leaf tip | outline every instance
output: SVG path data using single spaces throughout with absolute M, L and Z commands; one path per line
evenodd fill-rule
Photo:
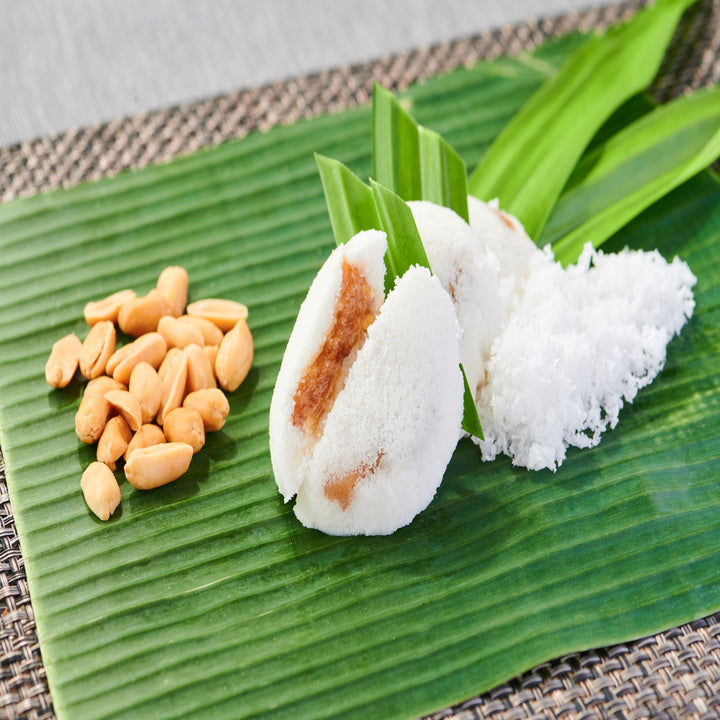
M 470 388 L 464 368 L 460 363 L 460 369 L 462 374 L 464 387 L 463 404 L 463 415 L 461 425 L 462 430 L 466 432 L 470 435 L 484 441 L 484 435 L 472 392 Z

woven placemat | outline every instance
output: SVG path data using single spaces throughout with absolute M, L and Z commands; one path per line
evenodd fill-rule
M 120 171 L 156 163 L 276 125 L 343 109 L 369 101 L 374 80 L 396 91 L 452 68 L 505 54 L 532 50 L 544 40 L 578 30 L 602 29 L 631 15 L 648 0 L 633 0 L 615 5 L 532 21 L 366 63 L 292 79 L 203 101 L 80 129 L 0 149 L 0 202 L 115 174 Z M 543 664 L 481 696 L 431 716 L 427 720 L 475 720 L 482 718 L 501 720 L 620 718 L 685 718 L 720 719 L 720 613 L 629 644 L 569 655 Z M 0 719 L 50 720 L 55 717 L 43 667 L 24 567 L 7 491 L 2 456 L 0 452 Z M 681 23 L 652 90 L 660 103 L 691 89 L 717 83 L 720 73 L 720 0 L 706 0 L 689 10 Z

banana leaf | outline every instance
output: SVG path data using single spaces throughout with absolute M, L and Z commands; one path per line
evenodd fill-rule
M 269 459 L 267 425 L 269 402 L 284 346 L 310 281 L 334 245 L 313 151 L 337 158 L 363 178 L 370 174 L 370 108 L 361 108 L 256 135 L 156 167 L 0 206 L 0 442 L 55 711 L 61 720 L 92 718 L 413 718 L 482 692 L 535 664 L 565 653 L 635 638 L 720 610 L 720 379 L 716 370 L 720 343 L 720 185 L 711 171 L 699 174 L 641 214 L 606 246 L 658 247 L 665 256 L 681 255 L 698 276 L 695 316 L 669 347 L 666 369 L 622 414 L 620 423 L 594 450 L 572 451 L 557 474 L 520 471 L 504 460 L 481 464 L 476 446 L 461 441 L 434 502 L 408 527 L 387 538 L 335 538 L 302 528 L 276 491 Z M 78 482 L 94 451 L 78 442 L 72 425 L 82 383 L 54 392 L 45 383 L 42 370 L 52 342 L 70 331 L 84 334 L 83 303 L 128 286 L 146 292 L 167 264 L 182 264 L 189 270 L 191 299 L 222 296 L 247 303 L 257 353 L 249 378 L 230 398 L 231 413 L 224 430 L 211 435 L 184 478 L 155 492 L 138 492 L 122 481 L 122 509 L 105 525 L 86 509 Z M 405 99 L 420 123 L 442 133 L 472 168 L 495 136 L 544 79 L 538 66 L 560 63 L 578 42 L 573 38 L 538 50 L 539 63 L 505 59 L 454 72 L 412 89 Z

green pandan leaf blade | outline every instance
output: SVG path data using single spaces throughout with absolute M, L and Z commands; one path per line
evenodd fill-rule
M 345 243 L 360 231 L 372 229 L 382 230 L 387 234 L 388 247 L 386 258 L 386 291 L 394 286 L 395 278 L 402 276 L 410 266 L 418 264 L 429 268 L 429 263 L 410 209 L 398 195 L 373 180 L 369 187 L 343 164 L 333 159 L 316 154 L 316 163 L 320 173 L 331 223 L 337 245 Z
M 421 126 L 420 131 L 420 147 L 422 199 L 452 209 L 467 222 L 469 221 L 467 197 L 468 193 L 466 165 L 459 155 L 438 133 Z
M 402 107 L 391 92 L 376 83 L 373 88 L 372 136 L 372 155 L 373 177 L 381 184 L 408 201 L 422 199 L 422 190 L 418 124 Z
M 460 368 L 462 373 L 464 385 L 463 408 L 463 417 L 461 425 L 462 429 L 470 435 L 482 440 L 484 436 L 473 394 L 469 385 L 463 365 L 461 363 Z
M 616 232 L 650 205 L 711 164 L 720 156 L 720 89 L 701 90 L 689 97 L 682 97 L 656 109 L 633 123 L 587 155 L 579 165 L 566 191 L 560 199 L 540 239 L 541 244 L 551 243 L 557 259 L 566 264 L 576 260 L 585 244 L 589 242 L 598 247 Z
M 498 198 L 501 208 L 519 217 L 531 237 L 538 238 L 562 190 L 588 143 L 608 117 L 626 100 L 647 87 L 656 74 L 682 12 L 695 0 L 661 0 L 636 14 L 630 22 L 610 29 L 602 36 L 591 36 L 525 104 L 501 133 L 470 176 L 469 189 L 471 194 L 483 200 Z
M 345 243 L 362 230 L 373 229 L 381 229 L 381 224 L 372 190 L 364 183 L 348 168 L 338 161 L 316 153 L 315 158 L 322 182 L 327 207 L 335 239 L 337 245 Z
M 466 165 L 458 153 L 436 132 L 418 124 L 391 92 L 376 83 L 373 90 L 372 127 L 372 155 L 374 179 L 406 201 L 427 200 L 451 209 L 468 222 L 467 196 L 468 192 Z
M 394 286 L 395 278 L 402 276 L 410 266 L 418 264 L 429 268 L 429 263 L 410 209 L 399 196 L 374 181 L 368 186 L 343 164 L 333 159 L 316 154 L 315 158 L 321 176 L 327 207 L 337 245 L 348 242 L 354 235 L 363 230 L 375 229 L 384 231 L 387 235 L 388 249 L 386 256 L 386 291 Z
M 401 197 L 377 182 L 371 179 L 370 184 L 380 220 L 381 228 L 386 232 L 388 247 L 386 255 L 386 291 L 390 290 L 395 284 L 395 279 L 404 275 L 408 268 L 414 265 L 419 265 L 430 269 L 430 265 L 413 217 L 411 210 Z

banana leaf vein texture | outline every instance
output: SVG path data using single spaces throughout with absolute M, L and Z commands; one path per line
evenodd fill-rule
M 275 489 L 268 451 L 267 410 L 284 347 L 308 285 L 334 244 L 313 152 L 340 159 L 364 179 L 370 175 L 370 111 L 365 107 L 255 135 L 160 166 L 0 206 L 0 440 L 55 712 L 61 720 L 127 718 L 412 718 L 467 699 L 547 659 L 656 632 L 720 609 L 720 188 L 711 171 L 696 176 L 648 209 L 605 246 L 659 249 L 667 259 L 679 254 L 698 276 L 695 314 L 680 337 L 670 343 L 665 371 L 621 415 L 620 424 L 593 450 L 573 451 L 557 473 L 517 470 L 506 459 L 482 464 L 474 444 L 460 442 L 435 501 L 410 526 L 387 538 L 335 538 L 302 528 Z M 230 398 L 231 413 L 224 430 L 210 435 L 186 476 L 166 487 L 143 494 L 121 479 L 122 507 L 105 525 L 94 518 L 83 502 L 78 480 L 95 452 L 76 440 L 73 417 L 83 388 L 79 380 L 56 392 L 44 383 L 43 367 L 53 342 L 70 331 L 84 335 L 83 304 L 126 287 L 147 293 L 162 268 L 172 263 L 189 269 L 191 298 L 224 297 L 247 303 L 257 352 L 249 378 Z M 411 89 L 405 98 L 419 122 L 442 133 L 472 168 L 507 121 L 546 76 L 542 68 L 559 64 L 578 41 L 573 37 L 538 50 L 537 61 L 503 59 L 450 73 Z

